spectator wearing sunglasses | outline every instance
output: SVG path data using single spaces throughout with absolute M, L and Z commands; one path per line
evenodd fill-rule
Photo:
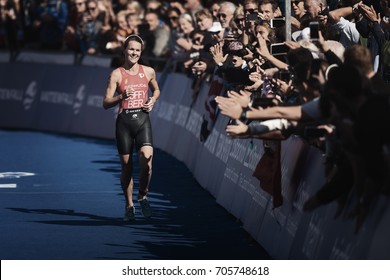
M 306 10 L 304 6 L 304 1 L 302 0 L 292 0 L 291 3 L 291 8 L 293 16 L 291 18 L 291 25 L 297 29 L 301 29 L 301 22 L 309 17 L 306 12 Z
M 225 1 L 220 4 L 220 8 L 217 15 L 219 21 L 220 21 L 222 28 L 224 28 L 226 32 L 228 28 L 229 30 L 230 22 L 233 18 L 236 7 L 232 2 Z

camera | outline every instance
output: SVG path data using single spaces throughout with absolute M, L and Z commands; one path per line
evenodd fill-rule
M 288 69 L 283 69 L 279 70 L 277 78 L 280 80 L 285 81 L 283 82 L 289 83 L 294 77 L 293 73 Z
M 246 16 L 246 20 L 249 21 L 256 21 L 260 18 L 259 17 L 257 12 L 251 12 Z
M 275 18 L 270 20 L 270 27 L 273 28 L 279 28 L 285 25 L 285 19 L 283 18 Z

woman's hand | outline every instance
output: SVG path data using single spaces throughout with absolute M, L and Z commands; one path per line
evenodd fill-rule
M 147 102 L 144 104 L 143 108 L 146 112 L 150 112 L 153 108 L 155 104 L 156 100 L 152 97 L 149 97 Z

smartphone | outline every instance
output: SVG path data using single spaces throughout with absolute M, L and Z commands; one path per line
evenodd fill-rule
M 256 12 L 251 12 L 247 15 L 246 20 L 249 21 L 257 21 L 259 17 L 258 18 L 258 13 Z
M 285 19 L 283 18 L 275 18 L 270 20 L 270 24 L 271 28 L 277 28 L 281 27 L 285 25 Z
M 318 75 L 320 73 L 321 61 L 320 59 L 313 59 L 311 65 L 311 74 Z
M 287 54 L 289 51 L 289 47 L 283 43 L 274 43 L 276 44 L 271 44 L 270 49 L 270 53 L 273 55 L 278 55 Z
M 322 128 L 312 127 L 305 127 L 304 130 L 304 137 L 309 138 L 315 138 L 324 137 L 327 132 L 327 130 Z
M 318 40 L 319 38 L 319 22 L 317 21 L 313 21 L 309 23 L 310 33 L 310 39 L 313 40 Z
M 279 79 L 287 83 L 291 80 L 292 76 L 291 77 L 291 72 L 289 70 L 283 69 L 279 71 Z

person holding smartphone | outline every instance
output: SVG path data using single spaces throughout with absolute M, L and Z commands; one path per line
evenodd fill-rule
M 137 35 L 131 35 L 124 41 L 124 52 L 125 58 L 123 66 L 113 70 L 109 78 L 108 84 L 102 106 L 106 109 L 119 105 L 119 111 L 116 123 L 116 141 L 121 163 L 121 178 L 120 180 L 126 203 L 125 210 L 124 221 L 129 221 L 135 219 L 135 209 L 133 201 L 133 168 L 132 157 L 134 145 L 137 148 L 139 156 L 140 176 L 139 180 L 140 184 L 137 199 L 140 203 L 142 214 L 146 217 L 150 217 L 152 214 L 149 202 L 147 196 L 152 173 L 153 146 L 152 131 L 149 115 L 160 95 L 160 91 L 156 78 L 156 74 L 153 68 L 138 64 L 144 44 L 143 40 Z M 149 98 L 149 85 L 153 95 Z

